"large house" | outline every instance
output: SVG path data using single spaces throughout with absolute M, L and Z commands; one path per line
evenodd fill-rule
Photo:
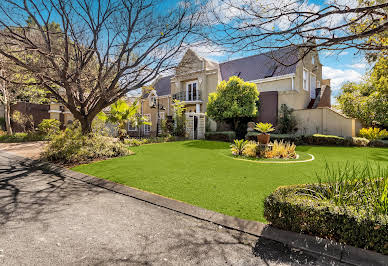
M 192 50 L 188 50 L 175 70 L 175 75 L 160 77 L 153 84 L 153 90 L 145 95 L 141 102 L 141 113 L 148 117 L 153 124 L 144 126 L 141 130 L 144 135 L 155 135 L 159 125 L 158 121 L 172 115 L 173 98 L 180 100 L 185 103 L 188 122 L 187 131 L 189 138 L 203 138 L 205 129 L 204 122 L 209 93 L 215 92 L 218 84 L 223 80 L 227 80 L 232 76 L 237 76 L 246 81 L 255 83 L 260 93 L 260 107 L 257 117 L 252 121 L 269 122 L 276 125 L 279 111 L 282 104 L 294 109 L 298 122 L 298 133 L 305 134 L 312 134 L 316 133 L 346 136 L 354 136 L 361 125 L 354 119 L 349 118 L 331 109 L 331 100 L 330 80 L 322 80 L 322 66 L 317 52 L 311 52 L 297 63 L 298 58 L 302 52 L 301 48 L 290 47 L 220 63 L 214 62 L 198 55 Z M 225 130 L 224 126 L 210 120 L 208 130 Z M 137 129 L 129 128 L 129 130 L 135 131 Z

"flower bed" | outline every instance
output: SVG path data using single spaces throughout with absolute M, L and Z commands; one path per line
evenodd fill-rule
M 238 140 L 234 140 L 234 142 L 231 146 L 231 151 L 234 156 L 240 156 L 250 158 L 256 158 L 279 159 L 295 159 L 297 156 L 296 151 L 295 153 L 296 145 L 295 144 L 288 142 L 279 141 L 279 143 L 276 139 L 273 143 L 267 144 L 260 144 L 254 141 Z

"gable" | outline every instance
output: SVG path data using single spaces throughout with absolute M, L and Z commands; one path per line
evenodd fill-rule
M 179 75 L 186 73 L 194 72 L 198 71 L 203 70 L 204 65 L 204 60 L 200 57 L 193 51 L 190 49 L 188 49 L 182 59 L 178 65 L 176 69 L 176 74 Z

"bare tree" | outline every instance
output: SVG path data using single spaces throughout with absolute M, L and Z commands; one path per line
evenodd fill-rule
M 299 60 L 312 50 L 328 50 L 339 51 L 350 48 L 355 48 L 361 51 L 388 51 L 388 45 L 386 41 L 371 41 L 375 35 L 387 36 L 388 26 L 388 4 L 385 0 L 369 1 L 365 0 L 357 1 L 330 0 L 319 6 L 308 1 L 294 0 L 289 1 L 275 0 L 266 0 L 262 1 L 250 0 L 214 0 L 208 2 L 209 17 L 207 21 L 210 30 L 207 34 L 213 42 L 235 52 L 244 51 L 254 51 L 281 48 L 289 46 L 304 48 Z M 218 30 L 214 31 L 216 25 Z
M 174 5 L 168 1 L 147 0 L 25 0 L 3 0 L 0 4 L 0 54 L 34 76 L 34 83 L 43 86 L 60 102 L 64 104 L 80 122 L 84 133 L 90 132 L 92 119 L 103 109 L 116 101 L 130 91 L 140 88 L 156 78 L 158 74 L 171 69 L 175 64 L 181 48 L 189 41 L 200 19 L 199 7 L 193 4 L 189 5 L 179 3 Z M 28 55 L 34 55 L 33 59 Z

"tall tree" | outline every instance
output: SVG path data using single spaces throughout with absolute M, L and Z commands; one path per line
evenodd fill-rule
M 388 4 L 386 0 L 370 1 L 366 0 L 352 1 L 332 0 L 324 1 L 319 5 L 312 1 L 306 1 L 294 0 L 288 1 L 268 0 L 264 1 L 250 0 L 219 0 L 217 1 L 209 1 L 207 6 L 210 11 L 207 22 L 210 27 L 206 35 L 209 35 L 211 40 L 231 51 L 237 52 L 246 51 L 254 51 L 280 48 L 288 46 L 294 46 L 304 48 L 302 53 L 295 60 L 299 61 L 308 53 L 313 50 L 324 50 L 340 51 L 344 49 L 353 48 L 366 52 L 388 50 L 388 41 L 372 41 L 375 37 L 388 31 Z
M 81 124 L 83 133 L 90 132 L 93 118 L 104 108 L 115 102 L 128 92 L 142 87 L 157 77 L 159 73 L 170 70 L 175 64 L 180 51 L 186 42 L 193 41 L 191 35 L 200 21 L 201 15 L 199 4 L 183 5 L 159 0 L 103 0 L 87 1 L 65 0 L 5 0 L 0 2 L 0 54 L 34 76 L 36 84 L 43 86 L 60 102 L 65 105 Z M 30 61 L 19 54 L 35 54 L 38 60 Z M 52 20 L 56 20 L 61 27 L 53 26 Z M 25 25 L 26 18 L 29 23 Z
M 388 127 L 388 60 L 387 56 L 380 56 L 378 60 L 371 71 L 367 76 L 365 81 L 360 83 L 348 83 L 343 86 L 337 99 L 340 109 L 348 116 L 359 119 L 365 126 L 371 126 L 377 123 L 380 126 Z

